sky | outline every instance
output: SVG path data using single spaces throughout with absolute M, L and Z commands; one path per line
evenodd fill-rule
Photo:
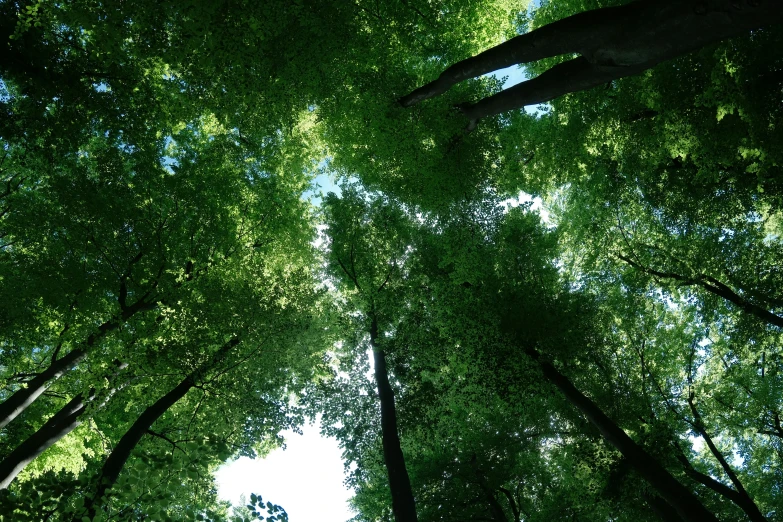
M 502 88 L 506 89 L 515 85 L 527 79 L 523 68 L 517 65 L 512 65 L 512 66 L 492 72 L 491 75 L 501 79 L 506 76 L 506 78 Z
M 348 501 L 354 493 L 344 486 L 344 468 L 337 440 L 320 436 L 320 424 L 303 425 L 301 435 L 288 430 L 282 433 L 286 441 L 286 448 L 274 450 L 264 458 L 252 459 L 244 457 L 222 466 L 215 474 L 219 497 L 239 506 L 240 494 L 249 499 L 251 492 L 261 496 L 265 500 L 281 506 L 288 512 L 289 522 L 345 522 L 355 515 L 349 510 Z M 313 181 L 315 187 L 302 195 L 316 205 L 320 205 L 321 194 L 336 192 L 339 196 L 340 190 L 328 173 L 320 173 Z
M 303 436 L 286 430 L 283 434 L 286 439 L 286 449 L 273 450 L 266 458 L 253 460 L 245 457 L 221 467 L 216 474 L 219 497 L 238 505 L 239 497 L 243 492 L 249 499 L 251 492 L 261 496 L 265 500 L 281 506 L 288 512 L 290 522 L 344 522 L 355 515 L 350 512 L 347 502 L 352 494 L 343 484 L 344 475 L 341 454 L 337 440 L 320 436 L 320 428 L 318 424 L 303 426 Z
M 507 89 L 528 79 L 523 66 L 513 65 L 503 69 L 501 69 L 489 74 L 496 77 L 499 79 L 506 78 L 506 79 L 503 83 L 503 89 Z M 524 109 L 528 114 L 539 115 L 545 112 L 540 109 L 540 105 L 529 105 L 524 107 Z M 543 104 L 544 106 L 548 106 L 548 104 Z

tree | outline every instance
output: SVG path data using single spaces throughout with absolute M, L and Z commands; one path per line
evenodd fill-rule
M 25 467 L 53 445 L 76 428 L 82 424 L 88 403 L 96 400 L 96 391 L 92 388 L 88 397 L 79 394 L 48 419 L 37 431 L 26 439 L 0 462 L 0 489 L 5 489 Z M 98 408 L 107 402 L 116 391 L 116 384 L 115 387 L 105 391 Z M 128 364 L 118 363 L 120 369 L 126 368 Z M 111 377 L 116 378 L 117 372 Z
M 184 380 L 146 409 L 125 433 L 107 458 L 97 478 L 97 488 L 92 497 L 87 499 L 85 503 L 85 510 L 88 517 L 93 520 L 107 490 L 115 484 L 131 453 L 142 437 L 149 432 L 152 426 L 160 417 L 204 378 L 204 374 L 223 359 L 227 353 L 242 341 L 236 337 L 227 342 L 216 351 L 212 361 L 199 367 L 193 372 L 187 375 Z
M 259 495 L 233 510 L 217 499 L 211 472 L 229 458 L 262 454 L 281 442 L 279 432 L 320 411 L 343 446 L 358 521 L 403 520 L 526 522 L 559 519 L 614 520 L 776 520 L 782 510 L 780 462 L 783 457 L 780 304 L 782 36 L 777 2 L 539 1 L 534 8 L 507 0 L 368 2 L 63 2 L 19 0 L 0 5 L 0 443 L 0 518 L 64 520 L 93 516 L 99 520 L 243 520 L 263 517 Z M 314 175 L 325 172 L 344 178 L 343 195 L 326 197 L 320 215 L 301 198 Z M 522 61 L 531 79 L 503 92 L 499 78 L 475 76 Z M 549 98 L 535 115 L 514 110 L 463 133 L 466 120 Z M 527 205 L 512 210 L 522 192 L 540 197 L 550 216 L 543 224 Z M 318 220 L 327 222 L 323 258 L 312 245 Z M 286 514 L 269 502 L 269 520 Z M 440 79 L 404 97 L 440 73 Z
M 549 101 L 565 94 L 595 87 L 627 76 L 639 74 L 663 61 L 691 52 L 704 46 L 770 24 L 779 23 L 783 18 L 783 11 L 775 2 L 769 1 L 744 5 L 738 2 L 719 1 L 707 2 L 659 2 L 638 0 L 626 4 L 585 11 L 557 21 L 518 36 L 468 59 L 453 64 L 435 80 L 400 98 L 399 103 L 404 107 L 409 107 L 446 91 L 456 83 L 514 65 L 531 62 L 550 57 L 575 53 L 581 56 L 558 65 L 532 79 L 472 104 L 463 104 L 458 108 L 470 120 L 469 129 L 473 129 L 479 119 L 516 109 Z
M 504 267 L 508 274 L 518 274 L 532 281 L 536 281 L 539 285 L 544 284 L 541 288 L 542 294 L 538 297 L 544 297 L 554 289 L 550 286 L 557 281 L 546 277 L 541 272 L 547 272 L 546 266 L 539 265 L 534 269 L 537 263 L 536 257 L 526 256 L 520 256 L 518 243 L 503 243 L 486 245 L 480 249 L 475 248 L 481 244 L 481 240 L 477 243 L 469 241 L 467 245 L 452 245 L 452 252 L 455 247 L 469 254 L 471 250 L 480 250 L 473 253 L 474 264 L 470 265 L 474 270 L 471 274 L 477 284 L 480 282 L 481 293 L 478 295 L 486 295 L 493 301 L 484 301 L 479 309 L 486 310 L 491 310 L 495 309 L 497 313 L 509 314 L 510 320 L 504 328 L 515 331 L 517 336 L 524 338 L 523 346 L 517 350 L 527 354 L 534 363 L 533 371 L 537 365 L 543 372 L 544 376 L 562 391 L 568 401 L 578 407 L 599 430 L 609 443 L 620 451 L 630 466 L 649 482 L 657 490 L 661 493 L 666 500 L 674 505 L 677 512 L 687 520 L 695 520 L 714 519 L 714 515 L 707 511 L 691 493 L 674 479 L 655 458 L 651 456 L 635 442 L 630 439 L 620 428 L 601 411 L 595 403 L 586 397 L 574 387 L 572 383 L 549 362 L 541 360 L 541 356 L 536 349 L 529 347 L 533 344 L 543 343 L 548 346 L 562 341 L 560 335 L 546 327 L 546 323 L 563 325 L 563 320 L 575 311 L 583 307 L 583 303 L 574 307 L 572 311 L 559 311 L 554 307 L 547 306 L 540 318 L 544 320 L 544 324 L 536 324 L 535 320 L 529 323 L 526 321 L 525 326 L 519 326 L 517 317 L 525 317 L 524 309 L 529 313 L 536 314 L 533 310 L 541 304 L 534 305 L 530 297 L 524 298 L 520 296 L 516 298 L 501 293 L 500 307 L 496 304 L 489 304 L 498 299 L 488 296 L 496 296 L 499 281 L 494 279 L 491 273 L 480 269 L 481 265 L 478 259 L 482 259 L 489 267 L 496 266 Z M 484 357 L 483 353 L 493 353 L 481 351 L 485 349 L 496 350 L 502 353 L 502 336 L 498 327 L 494 327 L 479 323 L 472 332 L 463 326 L 456 326 L 464 323 L 475 324 L 476 320 L 468 319 L 470 312 L 464 308 L 462 314 L 456 314 L 451 310 L 451 318 L 440 328 L 434 329 L 432 333 L 440 331 L 441 338 L 440 343 L 453 343 L 457 347 L 463 343 L 474 350 L 467 359 L 476 364 Z M 434 351 L 441 357 L 434 356 L 421 349 L 425 346 L 432 351 L 433 343 L 422 343 L 421 330 L 433 328 L 433 323 L 423 322 L 421 314 L 408 312 L 408 317 L 417 318 L 412 331 L 405 328 L 405 319 L 396 327 L 394 336 L 395 344 L 401 343 L 397 346 L 407 346 L 409 352 L 404 363 L 394 374 L 400 379 L 404 379 L 405 375 L 419 375 L 422 365 L 427 368 L 426 361 L 433 360 L 440 360 L 427 370 L 428 375 L 438 374 L 436 369 L 443 366 L 442 349 Z M 432 416 L 431 422 L 441 424 L 444 417 L 454 416 L 454 411 L 443 411 L 438 408 L 440 404 L 454 404 L 441 397 L 434 397 L 432 387 L 426 386 L 420 391 L 421 386 L 417 384 L 415 377 L 413 382 L 404 381 L 402 400 L 407 407 L 405 411 L 416 419 L 409 428 L 414 434 L 421 431 L 427 423 L 421 424 L 422 410 L 416 407 L 416 400 L 411 404 L 409 394 L 422 393 L 423 398 L 419 400 L 435 411 L 427 414 Z M 463 472 L 469 476 L 468 483 L 474 483 L 480 493 L 479 498 L 486 499 L 481 501 L 492 514 L 493 520 L 502 520 L 506 515 L 488 482 L 485 473 L 477 462 L 475 452 L 472 457 L 465 456 L 462 464 Z M 530 220 L 515 213 L 507 227 L 500 227 L 501 233 L 493 237 L 494 241 L 504 237 L 510 239 L 518 239 L 521 234 L 528 234 L 535 237 L 535 229 L 531 230 L 531 226 L 535 226 Z M 459 284 L 454 283 L 456 275 L 456 281 L 463 280 L 458 274 L 453 273 L 443 279 L 446 284 L 441 291 L 436 293 L 438 297 L 434 303 L 426 306 L 435 309 L 445 306 L 442 301 L 450 287 L 473 292 L 473 283 Z M 499 245 L 501 249 L 509 249 L 501 255 L 506 262 L 514 258 L 516 262 L 506 263 L 487 262 L 487 257 L 491 251 L 486 248 L 497 248 Z M 494 329 L 496 333 L 499 345 L 486 341 L 480 341 L 481 337 L 476 332 L 489 332 L 490 338 Z M 480 410 L 476 403 L 485 401 L 477 401 L 475 397 L 471 400 L 464 401 L 465 407 L 474 415 Z M 503 381 L 497 375 L 499 369 L 491 368 L 487 377 L 473 382 L 485 382 L 488 376 L 490 381 L 496 380 Z M 463 295 L 461 299 L 448 299 L 448 303 L 453 303 L 458 309 L 465 306 L 465 301 L 470 301 L 467 295 Z M 522 373 L 516 364 L 505 362 L 506 367 L 511 366 L 511 376 L 518 376 Z M 429 288 L 435 285 L 439 288 L 441 284 L 437 278 L 428 280 L 422 279 L 423 284 Z M 458 382 L 462 381 L 461 385 L 452 391 L 464 395 L 465 383 L 464 377 L 456 376 Z M 505 284 L 512 288 L 523 282 L 515 281 L 513 276 L 505 278 Z M 365 453 L 374 446 L 370 445 L 359 453 L 360 462 L 372 457 Z M 353 433 L 353 437 L 358 435 L 357 426 L 351 424 L 343 433 Z M 564 330 L 567 336 L 581 336 L 569 327 Z M 433 463 L 431 459 L 419 464 L 426 469 L 431 469 Z M 508 502 L 511 513 L 516 509 L 519 517 L 518 505 L 514 502 Z M 560 351 L 557 356 L 572 359 L 575 355 Z M 529 241 L 522 248 L 528 252 L 534 248 Z M 450 336 L 442 337 L 447 332 L 451 335 L 458 335 L 459 342 L 455 342 Z M 567 300 L 567 296 L 560 296 L 561 304 L 557 306 L 562 308 Z M 499 393 L 503 400 L 508 400 L 509 392 Z M 464 428 L 466 421 L 462 418 L 457 425 Z M 418 256 L 418 252 L 412 251 L 409 256 L 414 259 Z M 543 319 L 548 315 L 557 315 L 557 318 Z M 449 501 L 456 506 L 461 505 L 453 499 Z M 454 458 L 452 453 L 452 457 L 446 456 L 446 462 L 450 461 Z M 542 435 L 547 433 L 547 429 L 542 426 Z M 421 452 L 422 441 L 416 446 Z M 438 320 L 433 317 L 430 321 L 434 320 L 434 324 L 438 324 Z M 464 263 L 468 259 L 462 259 L 460 263 L 465 267 Z M 502 489 L 496 489 L 498 495 L 502 493 Z M 433 302 L 431 299 L 424 299 L 424 302 Z M 437 270 L 431 275 L 440 275 Z M 454 471 L 449 471 L 449 475 L 453 476 Z M 416 332 L 412 336 L 406 332 Z M 667 502 L 658 500 L 665 506 Z M 424 439 L 432 437 L 429 433 Z M 504 353 L 501 358 L 509 355 Z M 410 303 L 405 308 L 411 308 Z M 435 259 L 441 257 L 436 254 Z M 460 430 L 456 426 L 452 429 Z M 435 472 L 436 477 L 440 470 Z M 588 319 L 584 318 L 574 322 Z M 527 266 L 529 270 L 522 268 Z M 491 321 L 491 315 L 487 318 Z M 546 421 L 542 424 L 546 427 Z M 443 249 L 442 243 L 439 248 Z M 543 283 L 548 280 L 549 284 Z M 431 243 L 431 247 L 436 245 Z M 479 343 L 476 342 L 478 336 Z M 528 348 L 523 347 L 527 344 Z M 530 372 L 531 368 L 526 371 Z M 400 302 L 399 298 L 396 302 Z
M 143 401 L 145 387 L 151 393 L 150 375 L 166 374 L 199 356 L 198 351 L 187 347 L 185 339 L 196 338 L 204 342 L 226 331 L 246 330 L 252 326 L 236 319 L 264 321 L 255 309 L 268 306 L 280 327 L 283 310 L 296 308 L 301 315 L 288 325 L 292 341 L 307 312 L 299 304 L 316 305 L 308 269 L 312 257 L 307 207 L 299 198 L 304 182 L 294 176 L 278 180 L 277 175 L 286 168 L 299 166 L 300 153 L 260 160 L 209 119 L 182 130 L 168 147 L 172 165 L 149 166 L 141 154 L 107 137 L 94 137 L 89 147 L 65 161 L 57 169 L 9 195 L 10 209 L 5 215 L 3 294 L 8 297 L 5 307 L 3 366 L 7 385 L 4 405 L 13 413 L 24 412 L 4 435 L 4 486 L 37 457 L 47 459 L 47 449 L 57 442 L 69 443 L 68 433 L 88 419 L 96 427 L 103 415 L 124 417 L 112 401 Z M 135 381 L 116 396 L 103 376 L 116 359 L 131 367 Z M 298 367 L 303 375 L 312 370 L 311 349 L 298 345 L 301 362 L 280 358 L 280 374 Z M 267 429 L 276 432 L 287 423 L 276 418 L 268 427 L 246 427 L 247 438 L 268 439 Z M 235 402 L 265 412 L 253 398 L 258 384 L 233 382 L 248 394 Z M 230 417 L 227 434 L 252 417 L 237 408 L 238 417 Z M 95 430 L 110 440 L 120 440 L 103 429 Z M 160 355 L 162 341 L 172 352 Z M 245 441 L 241 446 L 247 454 L 253 444 Z M 22 395 L 22 409 L 13 402 Z M 46 403 L 29 410 L 43 398 Z
M 384 462 L 388 476 L 395 522 L 417 522 L 416 507 L 399 437 L 394 392 L 390 383 L 386 352 L 386 333 L 394 330 L 396 319 L 392 313 L 392 299 L 399 294 L 399 287 L 404 284 L 405 262 L 407 246 L 407 224 L 404 214 L 391 202 L 360 192 L 356 186 L 342 185 L 341 198 L 330 192 L 325 202 L 330 249 L 329 257 L 332 273 L 356 295 L 356 307 L 363 316 L 369 335 L 369 343 L 373 356 L 373 368 L 380 407 L 380 420 Z

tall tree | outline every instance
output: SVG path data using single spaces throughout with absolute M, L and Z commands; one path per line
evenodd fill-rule
M 405 262 L 408 247 L 407 218 L 393 202 L 362 192 L 355 185 L 343 184 L 340 198 L 331 192 L 325 202 L 329 242 L 329 257 L 331 271 L 348 291 L 355 294 L 357 310 L 363 315 L 373 356 L 373 370 L 380 407 L 380 420 L 383 455 L 388 477 L 394 517 L 396 522 L 417 522 L 416 506 L 400 442 L 394 392 L 390 382 L 386 351 L 386 337 L 392 333 L 397 319 L 394 315 L 393 300 L 399 297 L 399 288 L 404 284 Z
M 627 76 L 639 74 L 663 61 L 691 52 L 703 46 L 783 20 L 783 8 L 773 0 L 744 4 L 727 0 L 705 1 L 659 1 L 637 0 L 626 4 L 585 11 L 543 26 L 505 42 L 470 58 L 451 65 L 434 80 L 398 100 L 403 107 L 409 107 L 446 91 L 456 83 L 514 65 L 531 62 L 554 56 L 577 54 L 581 56 L 557 65 L 536 77 L 475 103 L 461 104 L 459 109 L 471 122 L 469 128 L 473 128 L 479 119 L 526 106 L 546 102 L 565 94 L 595 87 Z

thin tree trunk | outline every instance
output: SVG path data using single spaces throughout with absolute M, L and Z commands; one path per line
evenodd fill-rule
M 507 499 L 514 516 L 514 522 L 520 522 L 520 511 L 515 500 L 514 499 L 512 493 L 507 489 L 500 487 L 499 490 L 505 495 Z
M 66 355 L 52 363 L 48 368 L 26 383 L 25 387 L 20 389 L 13 394 L 0 405 L 0 428 L 4 427 L 21 413 L 31 404 L 46 390 L 48 382 L 59 377 L 86 357 L 86 350 L 80 349 L 74 349 Z
M 157 308 L 157 302 L 148 302 L 142 299 L 129 306 L 125 306 L 125 284 L 123 280 L 120 290 L 120 301 L 121 311 L 120 315 L 105 322 L 98 327 L 97 331 L 88 337 L 83 348 L 74 349 L 66 355 L 50 364 L 48 368 L 26 383 L 25 387 L 18 390 L 7 399 L 0 404 L 0 428 L 4 427 L 21 413 L 41 395 L 47 388 L 47 382 L 58 378 L 84 359 L 97 342 L 137 313 Z M 136 259 L 141 258 L 140 254 Z
M 54 415 L 41 427 L 24 441 L 0 462 L 0 489 L 5 489 L 26 466 L 33 461 L 41 454 L 80 425 L 83 421 L 82 417 L 86 408 L 86 403 L 92 401 L 95 396 L 95 391 L 91 389 L 88 399 L 84 400 L 83 394 L 77 395 Z M 97 408 L 105 405 L 118 388 L 111 388 Z M 127 364 L 117 362 L 118 372 L 126 368 Z M 117 372 L 109 378 L 116 378 Z
M 703 506 L 693 493 L 675 479 L 659 462 L 636 443 L 618 426 L 591 400 L 583 394 L 562 374 L 550 363 L 542 359 L 536 349 L 527 349 L 526 353 L 537 362 L 545 377 L 561 391 L 571 404 L 577 408 L 602 434 L 604 438 L 624 456 L 633 467 L 679 515 L 685 522 L 718 522 L 717 518 Z
M 644 266 L 634 261 L 630 257 L 623 255 L 617 256 L 625 262 L 643 272 L 658 278 L 662 278 L 677 281 L 686 286 L 698 286 L 709 292 L 734 304 L 744 311 L 771 325 L 783 328 L 783 317 L 774 314 L 768 310 L 751 302 L 739 295 L 726 285 L 720 281 L 710 276 L 702 275 L 695 277 L 688 277 L 678 274 L 658 271 Z
M 54 415 L 40 428 L 9 454 L 0 464 L 0 489 L 6 489 L 19 473 L 30 463 L 42 453 L 81 424 L 81 416 L 85 409 L 85 402 L 82 394 L 79 394 Z
M 458 82 L 512 65 L 531 62 L 542 58 L 578 53 L 582 59 L 556 71 L 552 68 L 546 80 L 527 85 L 531 80 L 522 83 L 516 91 L 505 91 L 476 104 L 463 106 L 467 117 L 475 124 L 478 119 L 525 106 L 550 100 L 563 94 L 588 89 L 601 83 L 637 74 L 662 62 L 688 53 L 707 45 L 783 20 L 783 4 L 778 0 L 758 0 L 751 2 L 724 0 L 639 0 L 620 6 L 583 12 L 541 27 L 446 68 L 439 78 L 401 98 L 398 102 L 405 108 L 442 93 Z
M 485 476 L 478 466 L 476 455 L 474 454 L 471 460 L 479 487 L 482 491 L 489 505 L 492 516 L 492 520 L 495 522 L 508 522 L 508 519 L 500 504 L 488 484 Z
M 191 373 L 173 389 L 147 408 L 124 434 L 105 462 L 98 477 L 96 490 L 94 495 L 85 499 L 85 509 L 88 517 L 92 519 L 102 502 L 106 492 L 115 484 L 131 453 L 137 444 L 159 418 L 180 399 L 203 377 L 204 373 L 220 361 L 230 350 L 241 342 L 237 337 L 222 346 L 211 360 Z
M 726 485 L 707 475 L 696 470 L 686 458 L 683 455 L 680 459 L 683 463 L 685 467 L 685 473 L 694 480 L 707 487 L 716 493 L 733 502 L 739 506 L 741 506 L 742 500 L 738 492 Z
M 380 401 L 381 413 L 382 443 L 385 463 L 389 480 L 392 499 L 392 508 L 394 516 L 396 522 L 417 522 L 417 513 L 398 433 L 394 394 L 389 382 L 385 356 L 385 352 L 378 346 L 378 328 L 377 319 L 373 317 L 370 329 L 370 340 L 373 352 L 375 377 Z
M 728 463 L 723 455 L 715 445 L 704 424 L 701 416 L 694 403 L 692 395 L 687 399 L 694 418 L 693 427 L 702 437 L 713 455 L 719 463 L 724 471 L 731 481 L 736 490 L 736 494 L 728 498 L 736 503 L 746 514 L 753 522 L 768 522 L 754 501 L 747 492 L 736 474 Z

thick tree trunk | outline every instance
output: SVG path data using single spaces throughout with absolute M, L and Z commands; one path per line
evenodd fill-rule
M 637 66 L 601 68 L 595 66 L 582 56 L 555 66 L 535 78 L 521 83 L 494 95 L 483 99 L 474 104 L 465 104 L 460 106 L 460 110 L 470 121 L 477 121 L 482 118 L 530 105 L 534 105 L 546 102 L 571 92 L 579 91 L 602 85 L 619 78 L 637 74 L 645 69 Z
M 439 78 L 401 98 L 398 102 L 406 108 L 444 92 L 458 82 L 516 64 L 525 63 L 548 57 L 577 53 L 582 57 L 547 71 L 548 77 L 538 82 L 531 80 L 473 105 L 462 105 L 463 112 L 473 121 L 509 110 L 548 101 L 566 93 L 584 90 L 606 82 L 639 73 L 663 61 L 680 56 L 712 43 L 744 33 L 750 30 L 783 21 L 783 2 L 776 0 L 639 0 L 620 6 L 583 12 L 536 29 L 451 66 L 442 73 Z
M 83 397 L 80 393 L 53 416 L 38 430 L 10 453 L 0 464 L 0 489 L 5 489 L 25 467 L 46 450 L 59 440 L 81 424 L 81 416 L 85 409 L 85 402 Z
M 61 376 L 67 371 L 86 357 L 86 350 L 78 349 L 74 349 L 66 355 L 52 363 L 48 368 L 26 383 L 26 387 L 20 389 L 13 394 L 0 405 L 0 428 L 4 427 L 21 413 L 41 395 L 46 390 L 48 382 Z
M 604 438 L 624 456 L 633 467 L 679 515 L 685 522 L 718 522 L 717 518 L 703 506 L 693 493 L 680 483 L 653 457 L 637 444 L 618 426 L 591 400 L 583 394 L 563 375 L 550 363 L 542 359 L 535 349 L 529 349 L 525 352 L 537 362 L 545 377 L 561 391 L 572 405 L 576 407 L 602 434 Z
M 85 499 L 85 509 L 88 517 L 92 519 L 103 500 L 106 492 L 115 484 L 131 453 L 143 436 L 160 417 L 179 400 L 203 377 L 204 373 L 216 364 L 233 348 L 241 342 L 238 338 L 234 338 L 221 347 L 209 363 L 204 364 L 190 374 L 173 389 L 147 408 L 121 438 L 105 462 L 98 477 L 97 487 L 94 495 Z
M 374 360 L 374 370 L 381 408 L 381 420 L 383 453 L 391 490 L 393 514 L 396 522 L 417 522 L 417 517 L 415 503 L 399 439 L 393 391 L 389 382 L 385 356 L 385 352 L 377 345 L 378 327 L 377 320 L 373 317 L 370 330 L 370 338 Z
M 644 497 L 651 509 L 659 518 L 663 522 L 682 522 L 682 520 L 676 511 L 666 502 L 661 498 L 655 495 L 645 494 Z
M 532 62 L 545 58 L 571 53 L 577 53 L 586 48 L 595 47 L 605 42 L 622 27 L 623 23 L 638 6 L 641 2 L 620 6 L 587 11 L 571 16 L 510 39 L 477 55 L 453 64 L 441 73 L 437 79 L 413 91 L 398 101 L 404 107 L 409 107 L 445 92 L 459 82 L 514 65 Z M 652 3 L 646 0 L 645 4 Z

